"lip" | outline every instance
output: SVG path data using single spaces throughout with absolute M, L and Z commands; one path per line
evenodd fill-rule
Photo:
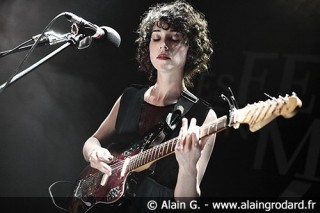
M 164 60 L 168 60 L 171 58 L 166 54 L 159 54 L 157 57 L 157 59 Z

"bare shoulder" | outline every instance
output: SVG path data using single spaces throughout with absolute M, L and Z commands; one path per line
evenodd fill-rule
M 207 114 L 206 118 L 204 122 L 204 125 L 209 123 L 210 122 L 211 122 L 217 119 L 217 116 L 214 110 L 212 109 L 210 109 Z

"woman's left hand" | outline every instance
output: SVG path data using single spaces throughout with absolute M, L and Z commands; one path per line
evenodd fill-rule
M 175 153 L 177 161 L 178 161 L 179 167 L 182 171 L 187 173 L 191 173 L 195 172 L 196 168 L 196 165 L 200 157 L 202 148 L 201 140 L 199 140 L 199 133 L 200 127 L 196 125 L 196 119 L 192 118 L 188 129 L 188 120 L 185 118 L 183 118 L 179 136 L 179 140 L 176 145 L 175 149 Z

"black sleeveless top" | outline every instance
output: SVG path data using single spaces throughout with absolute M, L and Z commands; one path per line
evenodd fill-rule
M 134 85 L 125 89 L 122 96 L 116 122 L 116 132 L 113 141 L 117 140 L 116 142 L 128 145 L 135 142 L 137 138 L 141 138 L 144 134 L 148 130 L 166 117 L 168 113 L 173 111 L 175 105 L 161 106 L 154 106 L 144 101 L 144 95 L 149 87 L 147 86 L 142 86 Z M 149 177 L 153 179 L 155 182 L 168 188 L 174 190 L 176 183 L 178 171 L 178 165 L 174 153 L 157 161 L 153 173 Z M 201 126 L 206 118 L 207 114 L 211 107 L 208 103 L 201 99 L 192 106 L 185 116 L 189 120 L 193 117 L 197 119 L 197 125 Z M 178 136 L 181 125 L 180 121 L 174 131 L 168 135 L 168 139 Z

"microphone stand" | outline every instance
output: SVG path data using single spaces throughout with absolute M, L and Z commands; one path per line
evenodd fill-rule
M 5 88 L 11 85 L 18 80 L 35 69 L 36 68 L 48 60 L 62 51 L 71 45 L 75 45 L 79 43 L 85 36 L 84 34 L 79 34 L 75 35 L 71 34 L 70 35 L 68 38 L 67 43 L 64 44 L 46 56 L 41 59 L 40 60 L 24 70 L 12 77 L 9 81 L 5 83 L 0 86 L 0 92 Z
M 0 58 L 8 55 L 11 54 L 23 51 L 30 49 L 33 45 L 34 44 L 30 44 L 28 45 L 22 46 L 13 50 L 11 50 L 0 52 Z M 48 45 L 48 43 L 46 42 L 39 42 L 37 45 L 37 47 L 44 46 L 44 45 Z

